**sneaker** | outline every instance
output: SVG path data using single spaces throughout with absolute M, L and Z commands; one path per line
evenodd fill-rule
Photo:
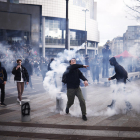
M 17 98 L 17 102 L 20 102 L 19 98 Z
M 21 107 L 21 101 L 19 101 L 20 105 Z
M 66 114 L 70 113 L 69 112 L 69 108 L 66 108 Z
M 8 106 L 4 103 L 1 103 L 0 105 L 3 106 Z
M 86 115 L 83 115 L 82 118 L 84 121 L 87 121 L 87 119 Z

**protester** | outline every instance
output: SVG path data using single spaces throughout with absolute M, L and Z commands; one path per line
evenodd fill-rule
M 17 61 L 17 66 L 13 68 L 12 73 L 15 77 L 14 78 L 14 79 L 17 83 L 18 96 L 17 100 L 20 104 L 21 105 L 22 96 L 24 89 L 24 82 L 26 82 L 27 86 L 29 81 L 29 76 L 27 71 L 26 68 L 21 65 L 22 61 L 23 60 L 19 59 Z
M 7 73 L 4 67 L 1 67 L 1 61 L 0 63 L 0 82 L 1 96 L 1 104 L 0 105 L 2 106 L 6 106 L 5 102 L 4 104 L 5 94 L 5 86 L 7 79 Z
M 116 74 L 113 76 L 107 79 L 110 80 L 116 79 L 117 80 L 117 84 L 122 84 L 120 83 L 126 84 L 126 79 L 128 78 L 128 74 L 126 70 L 120 65 L 117 63 L 119 62 L 117 62 L 115 57 L 112 57 L 109 61 L 111 66 L 114 66 L 115 72 Z M 132 107 L 131 103 L 127 101 L 125 101 L 126 106 L 129 111 Z M 115 104 L 116 100 L 112 100 L 112 102 L 109 106 L 108 104 L 108 107 L 113 108 L 115 107 Z M 125 92 L 124 90 L 123 92 Z
M 31 64 L 30 63 L 28 58 L 26 58 L 24 64 L 23 65 L 26 69 L 28 73 L 29 77 L 29 84 L 32 90 L 33 89 L 34 89 L 32 85 L 32 82 L 31 77 L 33 74 L 33 69 Z M 25 83 L 25 88 L 27 88 L 26 81 Z
M 66 112 L 67 114 L 69 113 L 69 109 L 74 102 L 75 95 L 77 96 L 79 100 L 82 113 L 82 118 L 85 122 L 87 120 L 86 113 L 86 106 L 85 101 L 82 94 L 80 87 L 79 88 L 80 83 L 80 79 L 82 79 L 84 81 L 84 85 L 87 86 L 88 86 L 88 82 L 87 79 L 86 79 L 78 68 L 87 68 L 88 66 L 86 65 L 76 64 L 76 59 L 74 58 L 69 61 L 70 65 L 70 67 L 69 65 L 63 75 L 62 80 L 62 82 L 67 84 L 67 97 L 68 99 L 66 108 Z
M 48 67 L 47 62 L 44 62 L 43 59 L 40 65 L 41 74 L 43 79 L 43 81 L 44 81 L 46 74 L 48 70 Z
M 102 78 L 107 78 L 109 75 L 109 69 L 108 71 L 109 68 L 108 63 L 109 59 L 109 55 L 111 55 L 111 51 L 108 45 L 104 45 L 106 46 L 102 49 L 103 59 L 103 65 Z
M 54 58 L 51 58 L 51 60 L 48 65 L 48 71 L 51 71 L 52 70 L 51 65 L 51 64 L 54 60 Z

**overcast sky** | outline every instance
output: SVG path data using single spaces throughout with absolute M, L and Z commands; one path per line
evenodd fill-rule
M 123 36 L 123 33 L 125 33 L 127 29 L 127 26 L 136 25 L 138 25 L 137 21 L 132 18 L 132 17 L 127 14 L 128 12 L 128 10 L 125 5 L 123 1 L 124 0 L 95 0 L 97 3 L 97 15 L 98 27 L 100 34 L 100 41 L 99 46 L 101 46 L 105 44 L 107 40 L 111 40 L 116 37 L 119 36 Z M 128 1 L 130 0 L 126 0 Z

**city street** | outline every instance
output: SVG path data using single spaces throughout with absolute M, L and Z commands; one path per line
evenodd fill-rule
M 107 110 L 107 105 L 110 104 L 111 100 L 110 96 L 113 90 L 109 87 L 105 87 L 102 82 L 99 84 L 92 84 L 88 87 L 87 104 L 87 113 L 88 121 L 82 121 L 81 117 L 71 116 L 71 110 L 69 116 L 64 113 L 59 113 L 55 111 L 56 103 L 55 99 L 51 99 L 43 88 L 42 81 L 42 77 L 38 76 L 38 77 L 34 75 L 32 78 L 34 89 L 32 89 L 28 86 L 24 92 L 23 99 L 28 98 L 30 99 L 31 111 L 31 121 L 26 123 L 21 122 L 21 106 L 16 102 L 17 96 L 16 84 L 13 80 L 13 76 L 11 77 L 11 81 L 6 83 L 6 98 L 5 102 L 7 105 L 7 107 L 0 107 L 0 140 L 30 140 L 53 139 L 70 139 L 74 140 L 79 139 L 79 140 L 86 139 L 102 139 L 106 140 L 133 139 L 140 139 L 140 119 L 139 121 L 140 114 L 135 112 L 133 109 L 128 112 L 124 114 L 119 114 L 111 116 L 106 115 L 102 115 L 98 112 L 103 112 Z M 140 81 L 139 79 L 127 84 L 131 89 L 131 84 L 140 85 Z M 89 108 L 94 110 L 94 114 L 89 112 Z M 75 104 L 79 105 L 76 100 Z M 89 100 L 93 97 L 93 101 Z

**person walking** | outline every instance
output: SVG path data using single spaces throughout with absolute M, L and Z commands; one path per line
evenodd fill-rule
M 26 68 L 21 65 L 22 61 L 23 60 L 19 59 L 17 61 L 17 66 L 13 68 L 12 73 L 15 77 L 14 78 L 14 79 L 17 83 L 18 96 L 17 100 L 20 104 L 21 105 L 22 96 L 24 89 L 24 82 L 26 82 L 27 86 L 29 81 L 29 76 L 27 71 Z
M 4 67 L 1 66 L 1 61 L 0 63 L 0 82 L 1 96 L 1 104 L 0 105 L 2 106 L 6 106 L 5 102 L 4 104 L 5 94 L 5 86 L 7 79 L 7 73 Z
M 74 58 L 69 61 L 70 65 L 70 67 L 69 65 L 63 75 L 62 80 L 63 83 L 67 84 L 67 97 L 68 99 L 66 108 L 66 112 L 68 115 L 69 111 L 69 108 L 73 105 L 75 96 L 77 96 L 79 100 L 82 113 L 82 118 L 85 122 L 87 120 L 86 113 L 86 106 L 85 101 L 83 97 L 82 92 L 79 86 L 80 84 L 80 80 L 81 78 L 84 82 L 84 85 L 87 86 L 88 86 L 88 82 L 86 78 L 84 77 L 82 73 L 78 68 L 87 68 L 88 66 L 86 65 L 76 64 L 76 59 Z
M 47 70 L 48 72 L 48 67 L 47 62 L 46 62 L 42 60 L 42 62 L 40 64 L 40 68 L 43 80 L 43 82 L 46 76 Z
M 117 80 L 117 84 L 119 87 L 119 84 L 126 84 L 126 79 L 128 78 L 128 74 L 126 70 L 120 65 L 117 63 L 119 62 L 117 62 L 115 57 L 112 57 L 109 61 L 111 66 L 114 66 L 115 71 L 115 75 L 107 79 L 110 80 L 108 81 L 115 79 Z M 128 110 L 132 109 L 132 107 L 131 103 L 125 100 L 125 102 L 127 109 Z M 113 99 L 111 104 L 106 107 L 114 108 L 115 107 L 115 103 L 116 101 L 117 100 Z M 125 88 L 123 85 L 123 89 Z M 122 91 L 125 92 L 124 90 Z
M 29 77 L 29 84 L 32 90 L 33 89 L 34 89 L 32 85 L 32 82 L 31 77 L 33 74 L 33 69 L 32 64 L 29 63 L 29 59 L 27 58 L 26 58 L 24 63 L 23 66 L 24 67 L 25 67 L 28 73 Z M 27 88 L 27 85 L 25 80 L 25 88 Z

